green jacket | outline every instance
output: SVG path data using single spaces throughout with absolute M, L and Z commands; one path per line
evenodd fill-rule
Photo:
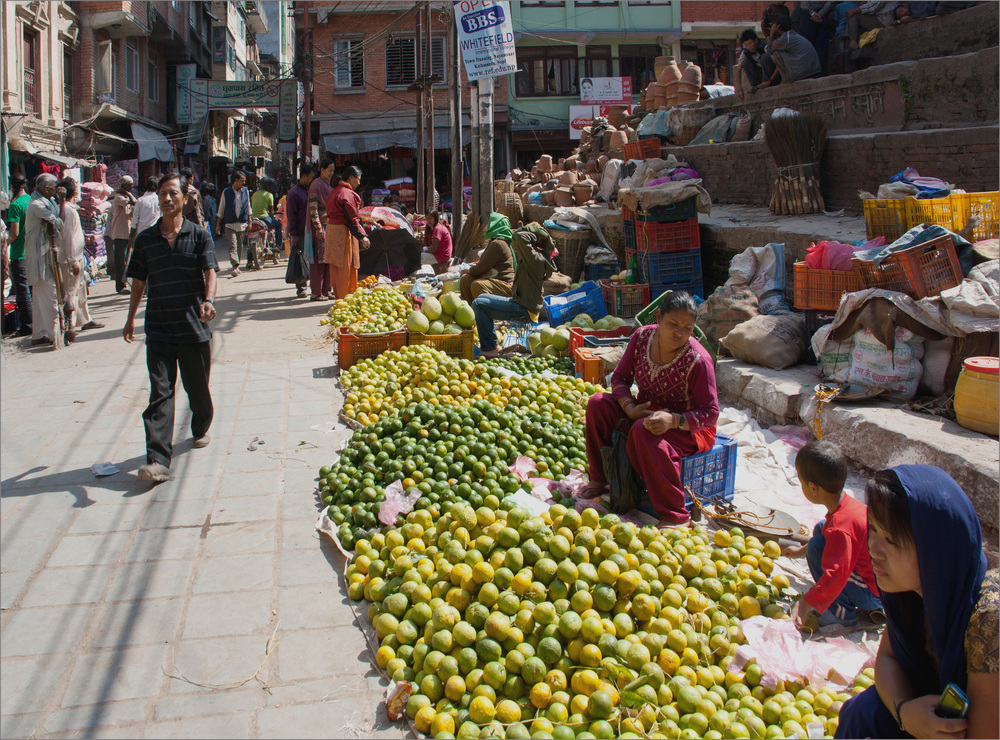
M 537 314 L 542 306 L 543 284 L 556 269 L 548 256 L 556 247 L 544 227 L 536 222 L 515 231 L 511 245 L 516 259 L 516 270 L 512 291 L 512 301 L 525 308 L 532 314 Z

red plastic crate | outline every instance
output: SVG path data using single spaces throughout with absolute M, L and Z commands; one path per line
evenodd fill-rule
M 864 288 L 876 288 L 904 293 L 916 299 L 937 295 L 944 290 L 959 285 L 964 278 L 951 237 L 947 235 L 894 253 L 876 267 L 873 262 L 853 259 L 854 266 Z
M 838 311 L 842 294 L 860 291 L 863 288 L 859 274 L 854 270 L 833 270 L 811 269 L 803 262 L 796 262 L 794 266 L 794 303 L 796 308 L 805 310 Z
M 659 223 L 639 221 L 635 222 L 636 240 L 636 248 L 641 253 L 654 254 L 682 252 L 700 248 L 700 239 L 698 219 L 692 218 L 684 221 Z
M 609 280 L 599 281 L 604 296 L 605 304 L 610 314 L 622 319 L 634 318 L 636 314 L 648 305 L 650 301 L 650 284 L 633 284 L 619 283 Z
M 570 328 L 570 337 L 569 350 L 571 354 L 577 349 L 584 347 L 584 343 L 585 337 L 589 336 L 604 339 L 621 337 L 625 338 L 629 337 L 634 330 L 634 327 L 624 326 L 616 329 L 608 330 L 590 330 L 573 327 Z
M 387 351 L 400 349 L 407 344 L 407 331 L 403 329 L 388 333 L 373 335 L 356 335 L 349 332 L 346 327 L 339 327 L 337 337 L 338 366 L 342 371 L 348 369 L 362 359 L 374 358 Z
M 658 136 L 654 138 L 646 139 L 626 143 L 623 148 L 623 158 L 627 161 L 631 159 L 636 159 L 659 158 L 662 154 L 662 147 Z

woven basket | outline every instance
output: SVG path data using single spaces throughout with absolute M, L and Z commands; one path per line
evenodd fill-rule
M 497 199 L 497 212 L 507 217 L 513 227 L 524 220 L 523 204 L 520 196 L 512 192 L 500 195 Z
M 495 181 L 495 193 L 498 194 L 510 193 L 514 192 L 515 181 L 504 179 Z
M 568 276 L 574 281 L 578 280 L 582 273 L 587 249 L 591 242 L 593 231 L 589 228 L 577 231 L 566 231 L 559 229 L 546 228 L 560 254 L 555 259 L 557 268 L 564 274 Z

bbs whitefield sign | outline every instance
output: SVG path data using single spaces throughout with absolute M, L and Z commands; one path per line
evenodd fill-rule
M 454 8 L 460 46 L 467 76 L 470 81 L 515 73 L 517 69 L 513 31 L 510 13 L 510 3 L 506 0 L 494 1 L 455 0 Z

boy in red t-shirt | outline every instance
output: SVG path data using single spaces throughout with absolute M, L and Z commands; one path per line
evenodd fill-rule
M 843 491 L 848 469 L 846 461 L 840 449 L 832 443 L 813 440 L 799 451 L 795 462 L 797 474 L 805 498 L 812 503 L 825 506 L 828 512 L 824 521 L 817 523 L 810 541 L 804 546 L 785 548 L 782 554 L 791 558 L 805 556 L 816 584 L 792 607 L 791 614 L 797 627 L 802 628 L 810 611 L 818 611 L 820 626 L 834 624 L 849 625 L 857 622 L 859 609 L 867 612 L 881 614 L 882 610 L 867 544 L 867 506 Z

